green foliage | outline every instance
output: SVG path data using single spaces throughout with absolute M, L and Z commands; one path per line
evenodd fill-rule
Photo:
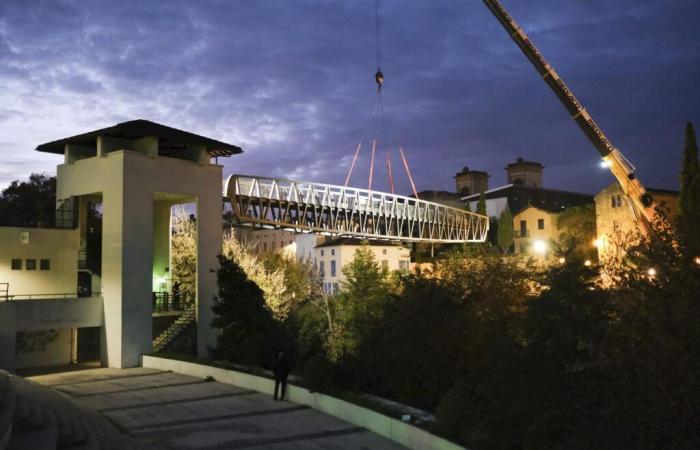
M 368 334 L 374 325 L 380 321 L 390 292 L 390 286 L 387 280 L 388 272 L 380 267 L 368 245 L 364 244 L 355 253 L 353 260 L 342 269 L 347 281 L 341 284 L 341 289 L 335 304 L 335 321 L 334 328 L 329 336 L 328 349 L 330 359 L 335 362 L 354 359 L 357 355 L 358 345 Z
M 486 215 L 486 203 L 485 194 L 483 190 L 480 193 L 477 205 L 477 211 L 475 211 L 479 214 Z
M 197 251 L 197 227 L 195 219 L 189 216 L 184 208 L 178 207 L 173 210 L 172 218 L 171 259 L 170 275 L 174 286 L 177 285 L 178 290 L 186 302 L 194 301 L 196 293 Z
M 513 217 L 508 207 L 506 207 L 498 219 L 497 232 L 497 236 L 496 238 L 497 244 L 503 253 L 509 253 L 513 245 L 514 240 Z
M 0 193 L 0 226 L 33 227 L 52 227 L 55 222 L 56 198 L 56 178 L 40 174 L 31 174 L 28 181 L 14 181 Z
M 556 244 L 558 248 L 558 253 L 570 259 L 595 259 L 597 252 L 592 243 L 596 236 L 596 219 L 595 206 L 592 204 L 584 204 L 568 208 L 557 215 L 556 220 L 557 227 L 561 233 Z
M 220 267 L 217 272 L 218 294 L 214 301 L 213 310 L 215 317 L 210 324 L 214 328 L 222 330 L 217 339 L 217 344 L 212 353 L 215 358 L 224 359 L 235 363 L 266 366 L 282 346 L 280 331 L 270 311 L 266 306 L 263 292 L 253 281 L 249 280 L 240 266 L 229 257 L 219 256 Z
M 698 149 L 694 127 L 692 123 L 688 123 L 686 129 L 685 145 L 683 156 L 682 168 L 680 177 L 681 185 L 679 201 L 679 207 L 680 211 L 679 220 L 679 233 L 682 243 L 690 256 L 700 256 L 700 233 L 697 231 L 700 223 L 700 163 L 698 159 Z

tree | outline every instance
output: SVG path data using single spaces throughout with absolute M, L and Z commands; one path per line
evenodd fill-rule
M 480 193 L 477 205 L 477 213 L 479 214 L 486 215 L 487 213 L 485 194 L 486 193 L 482 190 Z
M 329 340 L 329 356 L 334 362 L 356 358 L 358 347 L 374 325 L 381 319 L 384 306 L 390 294 L 390 288 L 387 279 L 387 270 L 380 267 L 367 243 L 355 251 L 354 259 L 342 269 L 347 281 L 342 283 L 340 292 L 336 301 L 335 315 L 336 314 L 335 326 Z
M 28 181 L 13 181 L 0 195 L 0 226 L 35 227 L 50 227 L 55 225 L 56 197 L 56 178 L 37 173 L 31 174 Z
M 241 266 L 230 257 L 219 255 L 220 266 L 217 272 L 218 294 L 212 307 L 215 317 L 210 324 L 214 328 L 222 330 L 217 339 L 217 345 L 212 351 L 213 356 L 241 364 L 268 365 L 275 352 L 280 349 L 278 339 L 279 333 L 271 312 L 266 306 L 263 291 L 251 280 L 246 275 Z
M 560 233 L 557 243 L 559 253 L 565 256 L 583 260 L 588 259 L 592 259 L 596 257 L 596 250 L 592 243 L 596 235 L 596 223 L 595 206 L 592 204 L 585 204 L 571 207 L 556 215 L 556 225 Z
M 497 231 L 497 243 L 503 253 L 508 253 L 513 245 L 514 240 L 513 217 L 508 207 L 506 207 L 501 214 L 498 220 Z
M 682 167 L 680 178 L 681 184 L 680 188 L 679 205 L 680 212 L 679 219 L 679 233 L 682 242 L 689 254 L 693 257 L 700 256 L 700 234 L 697 230 L 700 223 L 700 163 L 698 160 L 698 149 L 694 127 L 692 123 L 688 123 L 686 129 L 685 144 Z
M 197 249 L 197 225 L 195 220 L 187 214 L 186 210 L 182 207 L 176 207 L 173 212 L 172 219 L 171 260 L 171 272 L 172 282 L 177 285 L 177 290 L 181 294 L 185 301 L 194 301 L 196 293 Z
M 224 234 L 223 239 L 223 255 L 235 261 L 242 269 L 248 278 L 258 285 L 264 294 L 265 302 L 276 318 L 281 319 L 285 319 L 289 311 L 286 297 L 287 288 L 285 284 L 285 274 L 283 269 L 279 267 L 274 267 L 268 268 L 252 253 L 250 245 L 237 239 L 233 231 Z

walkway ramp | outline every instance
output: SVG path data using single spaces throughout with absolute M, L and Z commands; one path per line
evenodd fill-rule
M 222 448 L 241 449 L 352 449 L 363 448 L 397 450 L 404 447 L 366 430 L 304 406 L 285 401 L 274 401 L 271 396 L 227 384 L 156 369 L 138 368 L 118 370 L 104 368 L 31 377 L 31 381 L 60 394 L 81 411 L 89 411 L 110 423 L 131 446 L 126 448 L 152 448 L 213 450 Z
M 238 225 L 336 236 L 416 242 L 440 243 L 485 242 L 490 222 L 486 216 L 428 201 L 383 192 L 318 183 L 242 175 L 232 175 L 225 181 L 224 198 L 231 206 L 233 214 Z

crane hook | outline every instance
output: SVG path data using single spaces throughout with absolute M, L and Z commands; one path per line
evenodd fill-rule
M 378 92 L 381 92 L 381 89 L 384 82 L 384 76 L 380 69 L 379 68 L 375 75 L 375 80 L 377 84 L 378 90 Z

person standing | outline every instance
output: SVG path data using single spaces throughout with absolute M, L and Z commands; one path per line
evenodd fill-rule
M 278 399 L 278 392 L 281 385 L 281 394 L 279 397 L 279 401 L 284 400 L 285 395 L 286 391 L 287 379 L 290 371 L 289 366 L 284 356 L 284 352 L 279 352 L 278 356 L 273 366 L 273 372 L 275 380 L 274 399 L 276 402 Z

